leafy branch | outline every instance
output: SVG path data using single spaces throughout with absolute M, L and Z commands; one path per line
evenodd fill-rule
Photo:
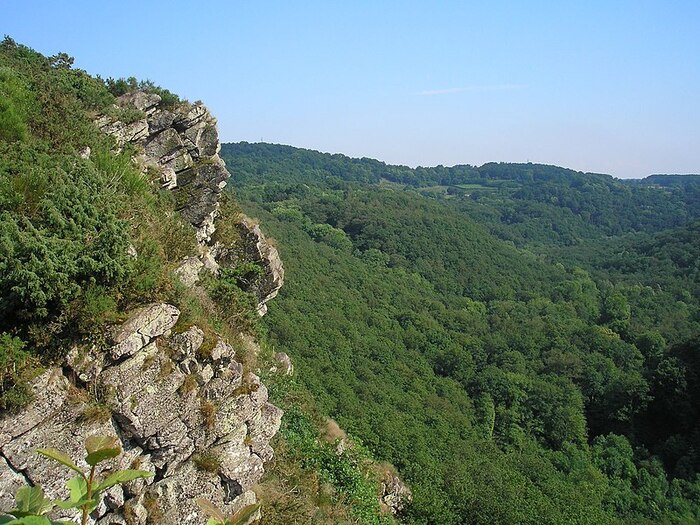
M 79 474 L 69 480 L 66 485 L 69 491 L 69 499 L 51 501 L 45 497 L 42 487 L 21 487 L 16 494 L 16 508 L 9 511 L 7 515 L 0 516 L 0 525 L 24 524 L 29 525 L 74 525 L 73 521 L 53 521 L 45 516 L 55 505 L 63 509 L 78 509 L 81 513 L 81 525 L 86 525 L 89 514 L 97 508 L 105 491 L 116 485 L 137 479 L 153 476 L 151 472 L 130 469 L 114 471 L 105 477 L 98 476 L 97 468 L 99 464 L 119 456 L 122 452 L 116 437 L 110 436 L 92 435 L 85 440 L 86 455 L 85 460 L 90 467 L 86 472 L 77 466 L 67 454 L 54 448 L 38 449 L 37 453 L 54 460 Z

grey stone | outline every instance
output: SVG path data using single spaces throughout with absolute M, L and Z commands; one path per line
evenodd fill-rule
M 85 454 L 84 443 L 87 437 L 94 434 L 105 435 L 116 435 L 116 430 L 111 421 L 103 422 L 86 422 L 79 419 L 87 405 L 80 403 L 66 403 L 62 409 L 33 428 L 2 447 L 2 454 L 13 468 L 18 471 L 23 471 L 33 484 L 41 485 L 48 498 L 55 499 L 64 495 L 66 482 L 73 477 L 73 472 L 62 465 L 37 454 L 36 448 L 56 448 L 68 454 L 80 468 L 87 469 L 88 467 L 83 458 Z
M 287 375 L 292 375 L 294 368 L 291 359 L 286 353 L 282 352 L 277 352 L 274 357 L 277 364 L 277 368 L 282 374 Z
M 132 313 L 130 319 L 118 329 L 113 338 L 116 344 L 110 349 L 110 354 L 113 359 L 118 359 L 124 356 L 132 355 L 144 347 L 154 338 L 162 335 L 176 324 L 180 313 L 178 309 L 174 306 L 163 303 L 155 303 L 138 309 Z
M 101 518 L 97 521 L 97 525 L 130 525 L 122 515 L 117 513 L 112 514 L 108 514 Z
M 171 190 L 177 187 L 177 175 L 175 171 L 172 167 L 166 166 L 161 168 L 161 178 L 162 188 L 169 190 Z
M 176 115 L 172 111 L 158 109 L 149 116 L 147 120 L 149 127 L 149 134 L 153 135 L 171 127 L 175 119 Z
M 6 413 L 0 417 L 0 447 L 4 446 L 12 439 L 25 433 L 60 411 L 68 395 L 69 381 L 57 369 L 49 369 L 34 380 L 31 386 L 31 391 L 33 398 L 32 402 L 18 414 Z
M 152 159 L 162 166 L 169 168 L 178 173 L 193 166 L 193 162 L 191 157 L 184 145 L 177 131 L 172 128 L 167 128 L 162 132 L 154 136 L 149 137 L 146 143 L 144 151 L 147 158 Z
M 223 339 L 219 338 L 216 344 L 213 348 L 210 356 L 213 361 L 218 362 L 224 359 L 228 359 L 229 360 L 235 357 L 235 350 L 227 343 Z
M 382 481 L 382 494 L 380 500 L 395 515 L 405 508 L 406 505 L 412 501 L 412 493 L 409 487 L 396 475 L 390 474 Z
M 13 508 L 15 504 L 15 495 L 18 489 L 25 485 L 26 485 L 26 479 L 21 475 L 13 470 L 8 464 L 4 457 L 0 456 L 0 510 L 7 510 Z
M 199 274 L 204 265 L 204 264 L 198 257 L 192 256 L 185 259 L 175 271 L 175 273 L 183 284 L 189 288 L 195 285 L 199 280 Z
M 232 495 L 236 496 L 251 488 L 260 481 L 264 472 L 263 460 L 255 454 L 251 453 L 250 448 L 242 442 L 241 443 L 231 441 L 214 448 L 220 455 L 221 459 L 220 474 L 232 487 L 241 487 L 233 490 L 238 493 Z
M 124 94 L 116 99 L 116 104 L 121 107 L 125 107 L 132 106 L 141 111 L 148 113 L 152 113 L 161 100 L 160 96 L 156 94 L 143 92 L 144 91 L 136 91 L 136 92 Z
M 125 361 L 104 371 L 99 378 L 102 389 L 110 392 L 108 403 L 115 417 L 124 429 L 141 442 L 164 428 L 177 416 L 181 406 L 181 398 L 177 392 L 186 377 L 178 369 L 174 369 L 165 377 L 161 377 L 163 368 L 168 357 L 157 348 L 155 344 L 150 344 Z
M 96 348 L 86 348 L 75 346 L 69 352 L 66 357 L 66 364 L 77 376 L 83 383 L 93 383 L 104 367 L 105 363 L 105 353 L 94 350 Z
M 272 438 L 280 428 L 283 412 L 281 409 L 269 403 L 264 403 L 260 409 L 248 422 L 248 428 L 251 444 L 251 449 L 255 453 L 265 462 L 270 461 L 273 453 L 269 443 Z
M 197 165 L 182 172 L 178 172 L 178 187 L 174 190 L 178 209 L 187 220 L 196 227 L 202 225 L 213 212 L 218 210 L 218 204 L 222 188 L 219 184 L 225 182 L 230 176 L 223 161 L 217 156 L 212 158 L 210 162 Z
M 176 129 L 181 132 L 185 132 L 189 128 L 194 126 L 200 122 L 206 119 L 209 113 L 205 106 L 201 103 L 197 103 L 192 105 L 182 105 L 176 109 L 176 116 L 173 124 Z
M 170 338 L 169 344 L 173 352 L 173 358 L 180 360 L 189 357 L 193 357 L 204 341 L 204 332 L 196 326 L 191 326 L 189 329 Z
M 255 294 L 259 301 L 257 308 L 259 315 L 264 315 L 267 310 L 266 303 L 275 297 L 284 283 L 284 269 L 277 249 L 267 241 L 258 224 L 248 217 L 242 216 L 237 226 L 241 236 L 241 241 L 240 245 L 229 247 L 225 254 L 220 258 L 220 264 L 233 267 L 237 264 L 247 261 L 258 263 L 264 270 L 262 277 L 248 287 L 247 291 Z
M 146 119 L 141 119 L 131 123 L 126 123 L 119 121 L 112 122 L 108 117 L 102 117 L 95 122 L 103 132 L 113 137 L 118 147 L 122 147 L 128 143 L 140 143 L 148 137 L 148 125 Z

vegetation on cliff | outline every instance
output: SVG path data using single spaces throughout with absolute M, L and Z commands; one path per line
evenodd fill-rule
M 140 301 L 171 298 L 177 293 L 171 273 L 176 264 L 195 247 L 194 231 L 175 214 L 171 195 L 153 190 L 150 182 L 131 161 L 132 150 L 128 148 L 114 154 L 112 141 L 91 122 L 99 114 L 113 110 L 114 97 L 104 82 L 70 66 L 73 60 L 64 53 L 48 58 L 6 37 L 0 45 L 0 254 L 0 329 L 2 345 L 0 376 L 0 406 L 5 409 L 17 408 L 28 401 L 26 382 L 40 363 L 59 362 L 71 342 L 97 332 L 107 321 L 117 321 L 121 312 Z
M 273 360 L 269 352 L 248 346 L 240 335 L 257 331 L 256 299 L 249 290 L 258 286 L 269 296 L 277 282 L 258 283 L 263 270 L 258 261 L 245 261 L 238 205 L 231 199 L 218 200 L 222 175 L 228 176 L 216 153 L 219 144 L 214 120 L 201 103 L 189 104 L 149 81 L 98 79 L 72 67 L 72 58 L 62 53 L 48 58 L 6 37 L 0 45 L 0 416 L 5 426 L 15 417 L 24 422 L 20 431 L 2 427 L 9 440 L 26 431 L 27 419 L 37 418 L 36 428 L 55 415 L 22 411 L 37 390 L 35 378 L 46 367 L 59 366 L 56 392 L 40 392 L 39 405 L 47 396 L 57 403 L 74 396 L 69 408 L 60 405 L 67 421 L 78 411 L 75 436 L 97 424 L 109 429 L 112 413 L 90 373 L 105 376 L 102 364 L 83 376 L 92 359 L 107 351 L 127 366 L 133 337 L 124 343 L 128 355 L 115 354 L 108 327 L 125 321 L 150 323 L 150 311 L 177 312 L 177 323 L 148 341 L 159 348 L 139 369 L 142 377 L 152 377 L 151 394 L 164 378 L 181 377 L 171 346 L 192 336 L 197 352 L 187 364 L 230 361 L 221 351 L 221 338 L 231 341 L 247 370 L 265 375 L 276 401 L 292 412 L 274 446 L 281 451 L 258 491 L 264 498 L 264 523 L 328 523 L 392 523 L 392 519 L 379 508 L 377 475 L 368 452 L 357 445 L 344 454 L 335 454 L 335 443 L 322 437 L 323 420 L 312 401 L 299 408 L 292 381 L 266 372 Z M 207 248 L 191 227 L 218 206 L 219 224 L 212 241 L 228 248 L 227 260 L 218 277 L 202 273 L 198 289 L 190 290 L 172 272 Z M 165 186 L 182 189 L 175 195 L 163 187 L 157 163 L 145 166 L 134 161 L 153 123 L 155 135 L 172 124 L 168 137 L 184 135 L 187 143 L 178 142 L 182 160 Z M 141 524 L 134 509 L 142 505 L 150 523 L 164 521 L 163 506 L 150 492 L 143 500 L 133 496 L 119 512 Z M 191 457 L 196 479 L 223 469 L 228 459 L 200 449 Z M 216 391 L 189 416 L 205 419 L 207 430 L 217 419 Z M 190 369 L 176 395 L 184 397 L 201 394 L 202 378 Z M 230 397 L 268 395 L 258 382 L 247 381 L 224 392 Z M 18 482 L 7 453 L 9 443 L 3 438 L 3 488 Z M 249 456 L 266 445 L 265 436 L 241 436 Z M 180 213 L 198 191 L 202 194 L 194 218 Z M 170 153 L 168 142 L 146 150 L 161 157 Z M 218 177 L 192 188 L 200 172 Z M 134 99 L 158 105 L 141 109 L 127 102 Z M 138 126 L 139 143 L 131 144 L 130 125 Z M 248 415 L 261 425 L 260 414 L 251 411 Z M 246 465 L 233 465 L 244 478 Z M 186 448 L 186 436 L 173 446 Z M 211 235 L 210 224 L 197 232 Z M 204 263 L 198 259 L 193 267 L 197 273 Z M 72 384 L 59 373 L 63 365 Z M 156 484 L 162 481 L 164 466 L 156 476 Z M 220 481 L 211 488 L 224 494 Z M 229 504 L 236 493 L 222 496 Z M 126 403 L 126 410 L 137 411 L 137 406 Z M 250 479 L 263 473 L 257 466 Z M 175 411 L 180 402 L 169 404 Z

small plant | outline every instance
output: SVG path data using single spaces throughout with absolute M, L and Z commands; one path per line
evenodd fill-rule
M 201 454 L 197 454 L 193 456 L 193 462 L 198 470 L 213 473 L 217 473 L 221 467 L 221 462 L 219 458 L 214 454 L 210 452 L 206 452 Z
M 6 515 L 0 516 L 0 525 L 24 524 L 29 525 L 48 525 L 75 524 L 70 521 L 52 521 L 44 516 L 55 505 L 63 509 L 78 509 L 81 513 L 81 525 L 86 525 L 89 514 L 97 508 L 104 492 L 113 486 L 133 480 L 153 476 L 151 472 L 130 469 L 114 471 L 101 480 L 97 476 L 97 465 L 118 456 L 122 451 L 115 437 L 94 435 L 86 439 L 85 446 L 87 453 L 85 460 L 91 469 L 84 473 L 71 459 L 67 454 L 52 448 L 36 450 L 40 454 L 54 460 L 75 471 L 79 475 L 66 482 L 71 496 L 65 500 L 51 501 L 44 497 L 43 490 L 39 487 L 22 487 L 16 494 L 17 506 Z
M 198 498 L 194 500 L 200 508 L 210 516 L 205 525 L 249 525 L 260 520 L 261 516 L 260 509 L 261 504 L 259 503 L 244 507 L 228 518 L 211 502 L 203 498 Z
M 159 504 L 157 497 L 151 493 L 147 493 L 143 500 L 143 505 L 147 513 L 147 517 L 146 521 L 148 525 L 154 525 L 162 522 L 163 516 L 163 512 Z
M 77 420 L 82 423 L 89 423 L 93 422 L 100 423 L 104 423 L 110 419 L 112 414 L 111 410 L 107 404 L 96 402 L 92 402 L 82 411 Z
M 200 407 L 200 412 L 204 419 L 205 424 L 209 430 L 214 428 L 216 421 L 216 416 L 217 410 L 216 406 L 213 402 L 206 400 L 202 400 Z
M 197 388 L 198 384 L 197 379 L 197 374 L 191 373 L 185 377 L 183 382 L 178 390 L 180 394 L 184 396 L 192 392 Z

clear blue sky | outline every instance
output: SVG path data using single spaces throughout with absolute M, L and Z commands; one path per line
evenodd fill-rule
M 148 78 L 191 100 L 202 99 L 218 118 L 222 141 L 275 142 L 410 165 L 480 164 L 490 161 L 543 162 L 623 177 L 641 177 L 653 173 L 700 173 L 700 0 L 632 1 L 382 1 L 150 1 L 74 1 L 0 0 L 0 32 L 47 55 L 64 51 L 76 57 L 76 66 L 103 76 Z

